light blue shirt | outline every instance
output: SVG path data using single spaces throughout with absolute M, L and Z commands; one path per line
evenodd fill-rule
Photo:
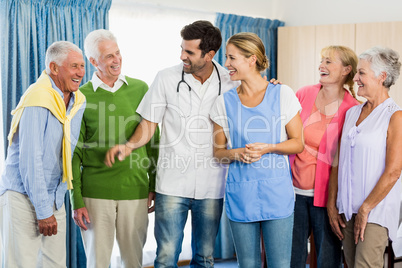
M 63 205 L 66 191 L 67 191 L 67 183 L 62 183 L 62 174 L 63 170 L 62 153 L 63 126 L 53 114 L 47 109 L 42 107 L 26 107 L 21 117 L 17 131 L 14 135 L 12 145 L 8 148 L 8 152 L 3 173 L 0 182 L 0 195 L 9 190 L 21 193 L 28 196 L 35 209 L 36 215 L 38 220 L 45 219 L 53 215 L 54 204 L 57 210 Z M 85 103 L 76 114 L 71 121 L 71 150 L 73 153 L 79 136 L 82 116 L 85 109 Z M 67 109 L 67 114 L 69 114 L 75 101 L 75 94 L 72 94 Z M 53 88 L 64 98 L 62 91 L 56 86 L 53 80 L 49 77 Z

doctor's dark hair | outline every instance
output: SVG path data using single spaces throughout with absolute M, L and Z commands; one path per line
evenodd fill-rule
M 211 50 L 217 52 L 221 46 L 222 40 L 221 33 L 219 28 L 215 27 L 211 22 L 203 20 L 199 20 L 185 26 L 181 31 L 181 37 L 187 41 L 200 39 L 201 41 L 199 47 L 202 52 L 202 57 L 207 53 L 211 51 Z

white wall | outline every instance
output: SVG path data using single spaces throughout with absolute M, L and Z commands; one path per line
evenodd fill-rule
M 284 21 L 286 26 L 318 25 L 356 23 L 377 22 L 402 21 L 402 1 L 398 0 L 311 0 L 273 0 L 271 6 L 266 13 L 266 17 L 271 19 L 274 18 Z
M 165 6 L 209 12 L 218 12 L 273 19 L 278 19 L 285 22 L 285 26 L 317 25 L 355 23 L 374 22 L 402 21 L 402 0 L 246 0 L 204 0 L 200 1 L 178 0 L 115 0 L 112 3 L 127 2 L 135 2 L 146 3 L 154 5 Z
M 180 46 L 182 39 L 180 33 L 183 26 L 201 19 L 210 21 L 214 23 L 216 15 L 214 12 L 196 11 L 174 8 L 164 8 L 148 4 L 123 2 L 113 1 L 109 14 L 109 28 L 116 36 L 123 58 L 122 73 L 129 76 L 143 80 L 150 86 L 153 81 L 157 71 L 180 63 Z
M 185 10 L 190 10 L 210 12 L 216 12 L 249 16 L 253 17 L 257 17 L 268 18 L 267 15 L 268 9 L 270 8 L 272 0 L 204 0 L 113 0 L 112 4 L 128 3 L 126 2 L 135 3 L 142 3 L 161 6 L 162 7 L 172 7 Z

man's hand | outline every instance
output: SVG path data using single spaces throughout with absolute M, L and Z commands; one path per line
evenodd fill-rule
M 331 228 L 334 233 L 338 238 L 339 240 L 343 240 L 344 237 L 340 228 L 340 227 L 345 228 L 346 226 L 343 220 L 342 219 L 341 215 L 339 215 L 338 210 L 335 206 L 327 206 L 327 211 Z
M 278 80 L 277 80 L 274 78 L 272 78 L 269 82 L 275 85 L 280 84 L 282 84 L 282 82 Z
M 49 236 L 56 235 L 57 233 L 57 221 L 54 215 L 53 215 L 50 217 L 45 219 L 39 220 L 38 219 L 39 232 L 45 236 Z
M 149 192 L 148 201 L 148 213 L 150 213 L 154 212 L 155 208 L 154 203 L 155 205 L 155 199 L 156 193 L 154 192 Z
M 106 154 L 104 162 L 108 167 L 112 167 L 115 162 L 115 157 L 119 157 L 118 158 L 119 161 L 123 161 L 127 156 L 131 154 L 132 150 L 132 149 L 127 146 L 127 144 L 121 144 L 117 145 L 113 146 L 115 147 L 110 148 Z
M 76 225 L 85 231 L 88 229 L 85 223 L 85 222 L 90 223 L 90 221 L 88 213 L 86 208 L 84 206 L 83 208 L 75 209 L 73 212 L 73 218 Z

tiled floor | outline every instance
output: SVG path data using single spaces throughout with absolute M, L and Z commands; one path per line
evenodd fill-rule
M 238 268 L 237 263 L 235 259 L 231 260 L 224 260 L 226 261 L 219 260 L 215 260 L 215 264 L 214 267 L 217 268 Z M 191 266 L 183 266 L 179 268 L 188 268 Z
M 216 260 L 215 265 L 214 267 L 219 268 L 236 268 L 237 266 L 237 264 L 236 260 L 228 260 L 224 261 Z M 394 268 L 402 268 L 402 262 L 400 262 L 394 264 Z M 387 256 L 385 256 L 385 264 L 384 268 L 388 268 L 387 261 Z M 189 266 L 182 266 L 182 268 L 189 268 Z M 310 267 L 308 266 L 310 265 L 306 265 L 306 268 Z

